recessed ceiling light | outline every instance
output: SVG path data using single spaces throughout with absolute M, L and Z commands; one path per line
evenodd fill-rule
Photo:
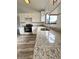
M 31 2 L 29 0 L 25 0 L 26 4 L 29 4 Z

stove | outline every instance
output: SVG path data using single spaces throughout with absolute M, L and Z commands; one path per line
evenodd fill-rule
M 26 24 L 24 27 L 24 32 L 32 32 L 32 26 L 34 25 L 30 24 Z

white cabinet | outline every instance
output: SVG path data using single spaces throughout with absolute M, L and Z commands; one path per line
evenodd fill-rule
M 45 11 L 41 11 L 41 22 L 45 22 Z

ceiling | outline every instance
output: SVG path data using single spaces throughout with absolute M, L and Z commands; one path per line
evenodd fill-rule
M 45 9 L 48 3 L 48 0 L 30 0 L 30 4 L 28 5 L 26 4 L 24 0 L 17 0 L 17 12 L 20 13 L 26 13 L 36 11 L 40 11 Z

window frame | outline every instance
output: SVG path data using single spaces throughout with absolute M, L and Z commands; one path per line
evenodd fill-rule
M 57 16 L 57 14 L 50 14 L 49 17 L 49 23 L 52 24 L 56 24 L 57 19 L 55 22 L 51 23 L 50 22 L 50 16 Z
M 45 14 L 45 24 L 56 24 L 57 19 L 55 22 L 51 23 L 50 22 L 50 16 L 56 16 L 60 14 L 47 14 L 49 13 Z M 49 21 L 47 23 L 47 15 L 49 15 L 49 20 L 48 18 Z

